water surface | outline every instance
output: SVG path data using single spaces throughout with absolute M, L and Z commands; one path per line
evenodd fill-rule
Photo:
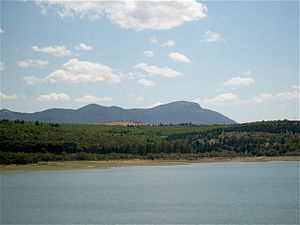
M 8 224 L 299 224 L 299 162 L 276 162 L 254 163 L 209 163 L 175 166 L 135 167 L 88 170 L 6 173 L 1 173 L 1 224 Z

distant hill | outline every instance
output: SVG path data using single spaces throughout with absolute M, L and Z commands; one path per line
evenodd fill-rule
M 55 108 L 45 110 L 40 112 L 28 113 L 15 112 L 5 109 L 0 110 L 0 119 L 16 120 L 16 119 L 28 121 L 37 121 L 53 123 L 63 123 L 86 124 L 91 124 L 118 121 L 134 121 L 149 124 L 177 124 L 182 123 L 205 124 L 233 124 L 237 122 L 217 112 L 207 109 L 202 108 L 199 104 L 185 101 L 178 101 L 150 108 L 140 108 L 126 109 L 115 106 L 107 107 L 95 104 L 91 104 L 75 110 L 71 109 Z

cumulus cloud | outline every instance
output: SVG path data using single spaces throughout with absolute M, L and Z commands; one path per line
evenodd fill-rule
M 40 68 L 45 66 L 49 64 L 50 63 L 46 60 L 40 60 L 26 59 L 28 60 L 18 61 L 16 62 L 20 67 L 25 68 L 33 67 Z
M 261 103 L 278 100 L 280 101 L 285 100 L 298 100 L 300 99 L 299 90 L 293 90 L 295 91 L 291 91 L 281 92 L 276 94 L 268 93 L 263 93 L 253 97 L 251 99 L 247 100 L 240 100 L 238 96 L 232 93 L 228 93 L 220 94 L 212 98 L 198 99 L 192 100 L 195 102 L 205 105 L 240 105 L 244 104 Z M 295 86 L 294 89 L 296 88 Z
M 35 76 L 26 76 L 23 78 L 26 84 L 30 85 L 34 85 L 39 83 L 43 81 L 43 80 Z
M 7 95 L 1 92 L 0 93 L 0 99 L 7 100 L 8 100 L 18 99 L 18 96 L 16 94 L 12 95 Z
M 74 100 L 74 101 L 79 102 L 109 102 L 113 100 L 109 97 L 99 97 L 91 95 L 85 95 L 82 97 L 80 97 Z
M 259 95 L 252 98 L 252 102 L 257 103 L 262 103 L 273 100 L 289 100 L 298 99 L 300 98 L 299 93 L 299 88 L 297 85 L 293 85 L 292 88 L 297 90 L 281 92 L 274 94 L 268 93 L 264 93 Z
M 299 99 L 299 92 L 300 91 L 297 90 L 293 91 L 281 92 L 276 94 L 276 98 L 280 100 L 286 100 Z
M 167 40 L 167 41 L 162 43 L 161 46 L 164 47 L 170 47 L 175 45 L 176 44 L 175 41 L 171 40 Z
M 53 92 L 47 95 L 40 95 L 38 98 L 39 101 L 49 101 L 53 100 L 58 101 L 66 101 L 71 99 L 70 96 L 64 93 L 57 93 Z
M 154 55 L 153 51 L 144 51 L 143 54 L 148 57 L 153 57 Z
M 81 51 L 87 51 L 92 49 L 92 47 L 87 45 L 84 43 L 80 43 L 79 45 L 75 47 L 76 50 Z
M 277 94 L 265 93 L 261 94 L 252 98 L 252 102 L 257 103 L 262 103 L 273 100 L 289 100 L 298 99 L 300 98 L 299 94 L 299 90 L 296 90 L 292 91 L 288 91 L 276 93 Z M 295 89 L 297 88 L 295 87 L 291 87 Z
M 292 100 L 296 99 L 295 100 L 300 98 L 299 91 L 299 86 L 297 85 L 292 85 L 291 88 L 295 90 L 289 91 L 281 92 L 274 94 L 268 93 L 264 93 L 257 96 L 255 96 L 252 98 L 252 102 L 257 103 L 262 103 L 273 100 Z
M 252 98 L 252 101 L 256 103 L 263 103 L 274 99 L 274 98 L 273 94 L 269 93 L 265 93 L 261 94 Z
M 61 69 L 56 70 L 40 80 L 47 81 L 51 83 L 60 82 L 69 82 L 73 83 L 88 82 L 97 82 L 101 81 L 109 83 L 114 84 L 121 82 L 121 77 L 117 74 L 108 66 L 99 63 L 95 63 L 87 61 L 81 61 L 75 58 L 70 60 L 66 63 L 65 63 Z M 29 83 L 32 81 L 38 81 L 38 78 L 31 77 L 26 78 Z
M 294 89 L 300 90 L 300 86 L 298 85 L 292 85 L 291 88 Z
M 1 34 L 5 33 L 4 28 L 3 30 L 1 26 L 0 28 L 0 32 Z
M 196 99 L 192 101 L 196 102 L 200 104 L 207 105 L 237 105 L 241 104 L 241 102 L 239 98 L 235 94 L 231 93 L 223 93 L 218 95 L 213 98 L 206 98 L 202 100 L 200 99 Z
M 164 42 L 159 43 L 159 42 L 156 37 L 153 37 L 149 39 L 150 42 L 154 44 L 158 44 L 162 47 L 168 47 L 175 46 L 176 42 L 175 44 L 175 41 L 171 40 L 168 40 Z
M 154 82 L 153 81 L 142 78 L 138 80 L 137 79 L 137 83 L 141 85 L 149 87 L 149 86 L 153 86 L 154 84 Z
M 142 78 L 147 76 L 145 75 L 140 73 L 132 72 L 128 72 L 130 73 L 121 74 L 121 79 L 123 80 L 127 80 L 125 79 L 130 80 Z
M 185 23 L 198 20 L 207 16 L 207 10 L 206 6 L 195 0 L 178 1 L 100 1 L 68 1 L 62 0 L 50 1 L 36 0 L 36 4 L 42 8 L 42 14 L 47 15 L 48 9 L 52 10 L 61 17 L 72 17 L 79 16 L 79 17 L 93 20 L 97 20 L 104 16 L 113 24 L 115 24 L 123 28 L 130 28 L 139 31 L 147 29 L 162 30 L 170 29 L 176 27 Z
M 224 82 L 224 85 L 231 86 L 249 86 L 255 83 L 254 79 L 250 77 L 241 77 L 237 76 L 239 77 L 233 77 L 228 80 Z
M 67 49 L 64 45 L 60 46 L 52 46 L 42 47 L 34 46 L 30 47 L 35 51 L 40 52 L 47 54 L 53 55 L 58 57 L 62 57 L 71 56 L 71 51 Z
M 147 65 L 146 63 L 142 63 L 135 65 L 134 68 L 138 68 L 143 70 L 143 71 L 148 73 L 150 74 L 154 74 L 169 78 L 173 78 L 175 77 L 182 76 L 182 73 L 178 71 L 172 69 L 168 67 L 160 67 Z
M 188 63 L 190 62 L 190 59 L 186 56 L 177 52 L 172 52 L 168 55 L 170 59 L 177 62 Z
M 0 71 L 4 71 L 4 62 L 0 61 Z
M 214 32 L 207 30 L 202 36 L 202 41 L 207 42 L 217 42 L 224 41 L 226 40 L 222 39 L 220 34 L 216 32 Z

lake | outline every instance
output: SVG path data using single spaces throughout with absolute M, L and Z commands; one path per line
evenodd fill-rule
M 279 162 L 231 163 L 206 163 L 175 166 L 135 167 L 86 170 L 56 171 L 10 173 L 1 173 L 1 224 L 299 224 L 299 162 Z

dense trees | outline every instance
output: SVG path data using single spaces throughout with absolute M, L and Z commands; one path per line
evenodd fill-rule
M 1 147 L 0 160 L 0 164 L 23 163 L 34 163 L 40 161 L 67 160 L 102 160 L 139 158 L 144 159 L 196 159 L 200 157 L 219 156 L 254 155 L 300 155 L 299 145 L 300 129 L 300 125 L 299 121 L 274 121 L 250 123 L 235 125 L 195 125 L 191 124 L 147 126 L 127 126 L 81 125 L 53 124 L 34 122 L 14 121 L 2 120 L 0 123 L 0 149 Z

